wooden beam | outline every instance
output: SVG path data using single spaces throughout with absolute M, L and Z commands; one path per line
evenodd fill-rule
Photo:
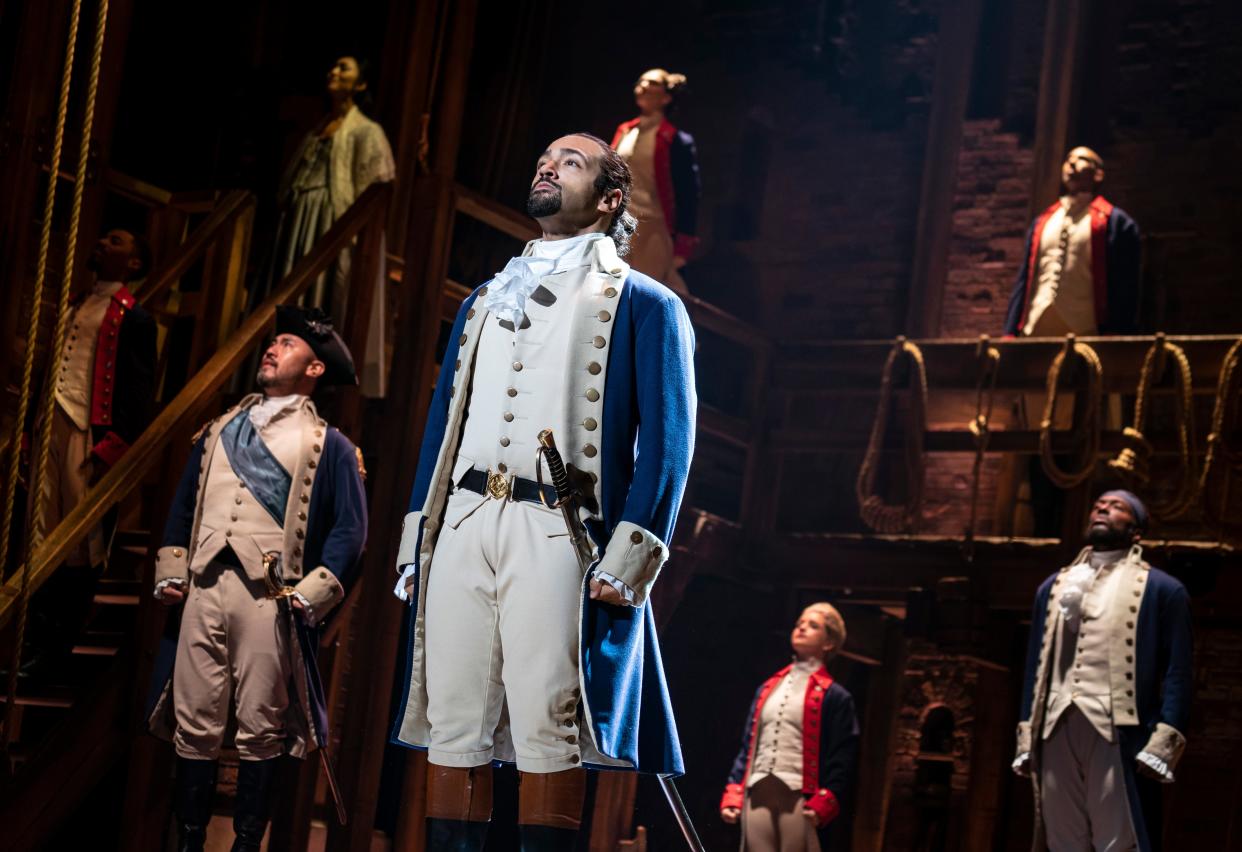
M 1081 84 L 1089 2 L 1085 0 L 1048 0 L 1036 116 L 1031 214 L 1046 207 L 1060 194 L 1060 166 L 1069 148 L 1075 143 L 1072 138 L 1077 129 L 1074 124 Z
M 386 739 L 391 722 L 391 697 L 401 640 L 402 608 L 392 596 L 393 568 L 421 444 L 422 430 L 437 366 L 435 348 L 441 324 L 441 305 L 454 217 L 454 182 L 477 14 L 477 0 L 439 0 L 421 21 L 431 27 L 442 16 L 447 30 L 441 67 L 426 70 L 438 83 L 433 102 L 435 118 L 429 160 L 431 174 L 418 176 L 413 183 L 406 236 L 403 280 L 408 303 L 400 318 L 392 371 L 404 379 L 391 385 L 378 444 L 390 452 L 375 472 L 371 501 L 372 511 L 357 622 L 367 628 L 357 637 L 353 655 L 367 662 L 367 678 L 352 690 L 338 725 L 342 733 L 339 774 L 351 821 L 349 826 L 329 825 L 327 852 L 361 852 L 370 848 Z M 395 849 L 420 849 L 424 825 L 403 820 L 393 844 Z M 402 807 L 417 807 L 412 800 L 420 792 L 413 755 L 407 761 Z M 409 79 L 412 90 L 428 83 L 426 79 Z
M 893 774 L 892 767 L 895 757 L 894 734 L 901 706 L 901 686 L 905 669 L 906 645 L 899 622 L 890 618 L 886 623 L 883 664 L 871 672 L 864 718 L 862 719 L 857 794 L 851 848 L 860 852 L 880 852 L 884 847 L 884 834 Z
M 948 259 L 963 126 L 969 98 L 982 5 L 982 0 L 950 0 L 941 7 L 931 111 L 923 162 L 923 170 L 910 283 L 908 287 L 907 312 L 904 330 L 911 335 L 934 337 L 939 334 L 943 304 L 943 293 L 948 271 Z

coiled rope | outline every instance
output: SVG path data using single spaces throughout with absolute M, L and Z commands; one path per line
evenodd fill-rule
M 1054 358 L 1047 375 L 1047 395 L 1040 427 L 1039 448 L 1042 467 L 1049 479 L 1060 488 L 1069 489 L 1083 482 L 1093 473 L 1100 443 L 1100 426 L 1102 399 L 1102 365 L 1097 353 L 1088 345 L 1076 340 L 1074 334 L 1067 334 L 1064 347 Z M 1081 465 L 1076 471 L 1065 471 L 1056 462 L 1052 448 L 1052 434 L 1061 372 L 1068 358 L 1075 355 L 1085 362 L 1087 369 L 1086 389 L 1086 410 L 1081 428 L 1086 429 L 1088 442 Z
M 1107 465 L 1137 486 L 1144 487 L 1150 482 L 1150 462 L 1154 447 L 1144 435 L 1152 386 L 1163 374 L 1171 360 L 1174 368 L 1174 381 L 1177 398 L 1175 412 L 1182 479 L 1176 494 L 1169 500 L 1151 505 L 1152 514 L 1164 518 L 1176 518 L 1194 506 L 1198 497 L 1198 479 L 1195 469 L 1192 374 L 1189 360 L 1181 347 L 1167 340 L 1164 334 L 1160 332 L 1146 354 L 1139 374 L 1132 426 L 1125 427 L 1123 434 L 1127 446 Z
M 896 340 L 885 362 L 881 377 L 880 396 L 867 447 L 856 481 L 856 494 L 861 518 L 871 529 L 884 533 L 911 532 L 922 512 L 925 460 L 923 452 L 928 390 L 924 358 L 918 346 L 901 335 Z M 912 388 L 904 438 L 907 476 L 906 503 L 890 504 L 876 493 L 875 485 L 893 393 L 892 374 L 897 358 L 906 355 L 912 363 Z
M 973 465 L 969 524 L 966 533 L 966 559 L 972 559 L 977 520 L 977 508 L 983 464 L 990 436 L 990 424 L 1001 355 L 999 350 L 991 344 L 988 335 L 981 335 L 977 345 L 976 354 L 979 361 L 979 368 L 976 384 L 976 412 L 968 427 L 972 435 L 975 447 L 975 456 Z
M 1219 375 L 1213 413 L 1199 488 L 1203 498 L 1204 514 L 1209 523 L 1222 531 L 1226 525 L 1239 526 L 1239 519 L 1227 517 L 1233 478 L 1242 476 L 1242 448 L 1231 446 L 1227 437 L 1228 428 L 1237 424 L 1239 408 L 1242 403 L 1242 371 L 1239 367 L 1242 360 L 1242 339 L 1238 339 L 1229 349 L 1223 359 Z
M 81 0 L 73 0 L 57 112 L 52 155 L 40 240 L 35 286 L 33 290 L 18 408 L 0 540 L 0 565 L 6 564 L 10 547 L 9 534 L 13 514 L 20 453 L 20 433 L 28 413 L 39 315 L 45 281 L 52 223 L 81 8 Z M 82 124 L 78 158 L 54 335 L 47 363 L 58 364 L 62 353 L 68 320 L 69 295 L 72 282 L 82 200 L 84 191 L 108 10 L 108 0 L 100 0 L 98 10 Z M 6 750 L 12 742 L 16 705 L 17 680 L 28 612 L 30 556 L 42 541 L 44 533 L 40 519 L 42 488 L 50 453 L 49 429 L 54 409 L 54 390 L 50 380 L 44 390 L 39 423 L 40 429 L 36 466 L 30 479 L 32 524 L 19 574 L 19 587 L 13 650 L 9 667 L 3 740 Z

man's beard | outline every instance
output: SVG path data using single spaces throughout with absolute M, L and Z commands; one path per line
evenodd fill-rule
M 537 192 L 533 190 L 529 196 L 526 205 L 526 211 L 529 216 L 536 219 L 546 217 L 560 212 L 562 205 L 562 193 L 560 187 L 555 187 L 555 191 L 541 190 Z
M 257 372 L 255 378 L 255 383 L 261 390 L 265 390 L 269 387 L 276 383 L 277 377 L 276 373 L 265 374 L 262 365 Z
M 1111 527 L 1097 526 L 1093 523 L 1088 529 L 1087 534 L 1088 543 L 1096 550 L 1116 550 L 1128 547 L 1133 540 L 1134 530 L 1128 527 L 1119 530 Z

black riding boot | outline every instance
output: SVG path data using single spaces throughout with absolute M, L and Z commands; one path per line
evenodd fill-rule
M 278 758 L 259 761 L 240 760 L 234 814 L 234 827 L 235 839 L 231 852 L 259 852 L 262 839 L 269 820 L 272 788 L 272 780 L 277 770 Z
M 426 818 L 426 849 L 438 852 L 481 852 L 484 848 L 489 822 L 433 818 Z
M 578 832 L 576 829 L 560 828 L 542 825 L 519 825 L 521 852 L 573 852 Z
M 202 852 L 212 811 L 212 800 L 216 785 L 217 763 L 211 760 L 196 760 L 177 757 L 174 798 L 174 812 L 177 824 L 179 852 Z

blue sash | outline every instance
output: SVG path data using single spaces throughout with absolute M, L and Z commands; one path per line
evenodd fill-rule
M 252 423 L 246 410 L 241 410 L 222 430 L 220 440 L 235 475 L 241 480 L 278 525 L 283 527 L 292 478 L 264 443 Z

